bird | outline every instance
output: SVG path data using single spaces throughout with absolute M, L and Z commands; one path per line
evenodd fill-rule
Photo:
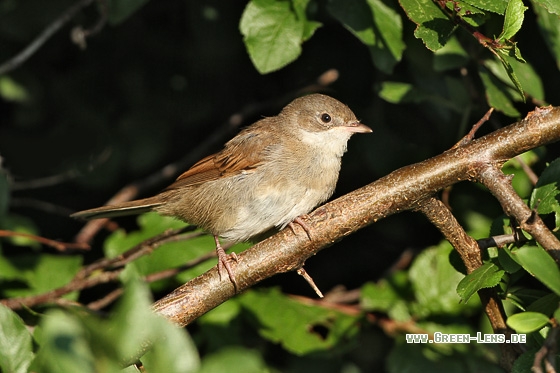
M 301 218 L 333 195 L 341 167 L 341 158 L 347 149 L 347 142 L 354 133 L 372 133 L 371 128 L 361 123 L 349 107 L 330 96 L 316 93 L 296 98 L 282 109 L 278 115 L 263 118 L 243 129 L 224 145 L 223 149 L 202 159 L 181 175 L 171 185 L 152 197 L 99 207 L 74 213 L 72 217 L 87 220 L 137 214 L 153 211 L 165 216 L 171 216 L 196 226 L 209 233 L 214 237 L 218 259 L 218 271 L 221 277 L 224 268 L 236 289 L 237 283 L 230 261 L 238 261 L 236 253 L 226 254 L 220 243 L 220 239 L 233 243 L 246 241 L 272 230 L 280 230 L 289 225 L 294 231 L 294 223 L 300 224 L 311 240 L 310 229 Z

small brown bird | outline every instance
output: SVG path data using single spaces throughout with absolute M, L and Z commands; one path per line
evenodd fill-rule
M 274 228 L 281 229 L 295 221 L 301 225 L 309 235 L 309 229 L 299 217 L 328 199 L 333 194 L 341 166 L 341 158 L 347 147 L 347 142 L 353 133 L 368 133 L 373 130 L 359 122 L 353 112 L 345 105 L 331 97 L 319 94 L 312 94 L 292 100 L 277 116 L 262 119 L 244 129 L 226 144 L 222 150 L 199 161 L 162 192 L 152 197 L 78 212 L 71 216 L 78 218 L 93 219 L 136 214 L 153 211 L 196 225 L 214 236 L 218 258 L 218 267 L 220 274 L 225 268 L 233 285 L 237 284 L 226 253 L 220 245 L 218 237 L 230 242 L 241 242 Z M 233 252 L 231 258 L 238 260 Z

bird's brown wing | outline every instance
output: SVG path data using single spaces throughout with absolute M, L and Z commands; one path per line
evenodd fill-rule
M 219 152 L 204 158 L 195 164 L 188 170 L 179 176 L 175 182 L 165 189 L 168 190 L 175 189 L 188 186 L 192 186 L 210 181 L 244 172 L 250 172 L 260 165 L 264 158 L 268 148 L 274 144 L 274 137 L 266 130 L 255 131 L 257 125 L 253 125 L 243 131 L 227 143 L 223 150 Z

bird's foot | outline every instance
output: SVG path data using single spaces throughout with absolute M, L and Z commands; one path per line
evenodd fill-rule
M 303 229 L 306 233 L 310 241 L 312 241 L 311 233 L 311 229 L 300 216 L 300 217 L 295 218 L 292 222 L 288 223 L 288 225 L 294 234 L 296 234 L 295 229 L 295 224 L 293 223 L 298 223 Z
M 220 244 L 218 237 L 215 236 L 216 250 L 218 258 L 218 271 L 221 278 L 224 270 L 224 268 L 227 273 L 231 282 L 234 286 L 236 292 L 238 288 L 236 279 L 232 268 L 230 262 L 232 260 L 238 262 L 237 256 L 234 252 L 227 254 Z

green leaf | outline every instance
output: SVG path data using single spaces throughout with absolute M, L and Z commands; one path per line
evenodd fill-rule
M 534 8 L 541 7 L 544 9 L 548 12 L 555 15 L 560 16 L 560 2 L 559 2 L 555 0 L 532 0 L 532 3 L 535 5 Z
M 22 286 L 21 283 L 13 288 L 6 286 L 2 289 L 2 295 L 8 297 L 25 296 L 38 294 L 46 292 L 67 284 L 75 275 L 80 268 L 82 263 L 82 257 L 78 256 L 63 256 L 42 254 L 44 255 L 22 255 L 11 258 L 0 257 L 0 279 L 14 280 L 18 280 L 24 283 L 28 287 Z M 76 293 L 66 296 L 70 298 L 76 298 Z
M 526 309 L 528 311 L 539 312 L 548 316 L 552 316 L 555 311 L 559 310 L 560 296 L 553 293 L 549 293 L 548 295 L 542 296 L 529 305 Z
M 7 174 L 0 166 L 0 228 L 6 229 L 3 226 L 2 221 L 8 210 L 10 194 L 9 183 Z
M 239 346 L 232 346 L 223 348 L 216 352 L 205 356 L 201 368 L 197 373 L 219 373 L 223 372 L 232 373 L 244 373 L 248 372 L 261 373 L 266 373 L 274 371 L 267 366 L 261 355 L 257 350 L 246 348 Z
M 320 22 L 312 21 L 307 20 L 306 12 L 308 5 L 311 0 L 292 0 L 294 10 L 299 21 L 306 20 L 304 23 L 303 41 L 307 40 L 313 35 L 317 28 L 321 27 L 322 24 Z
M 127 265 L 136 268 L 141 275 L 145 275 L 176 267 L 215 249 L 214 240 L 209 236 L 204 235 L 188 240 L 168 243 L 160 246 L 148 256 L 144 256 Z M 176 229 L 186 226 L 186 223 L 170 217 L 165 217 L 155 213 L 147 213 L 138 216 L 137 220 L 140 230 L 127 233 L 123 230 L 116 231 L 107 238 L 104 244 L 104 250 L 107 257 L 114 257 L 142 242 L 164 232 L 168 229 Z M 216 264 L 216 260 L 208 260 L 178 275 L 183 282 L 204 272 Z M 155 290 L 166 285 L 162 282 L 150 284 Z M 247 246 L 238 245 L 238 249 Z
M 242 295 L 239 300 L 244 308 L 253 314 L 258 323 L 259 332 L 263 337 L 281 345 L 287 350 L 295 354 L 300 355 L 312 352 L 331 350 L 337 345 L 348 343 L 348 338 L 357 332 L 357 319 L 353 317 L 331 309 L 303 304 L 288 298 L 277 289 L 264 290 L 258 291 L 250 291 Z
M 513 259 L 509 250 L 507 249 L 502 249 L 498 251 L 498 260 L 501 267 L 502 268 L 508 273 L 515 273 L 521 269 L 521 265 L 514 260 Z
M 405 300 L 401 287 L 406 284 L 395 284 L 395 280 L 398 280 L 398 276 L 391 276 L 391 278 L 379 280 L 377 283 L 367 283 L 362 286 L 361 292 L 360 303 L 363 310 L 373 311 L 388 312 L 399 302 Z
M 133 14 L 138 10 L 144 6 L 149 0 L 107 0 L 107 8 L 109 11 L 109 23 L 113 25 L 117 25 L 125 21 Z
M 30 95 L 26 88 L 11 78 L 7 76 L 0 76 L 0 96 L 7 101 L 9 101 L 21 103 L 29 101 Z
M 560 322 L 560 307 L 556 307 L 558 308 L 554 311 L 553 316 L 557 322 L 557 323 Z
M 467 3 L 463 1 L 449 1 L 444 4 L 448 9 L 450 13 L 454 14 L 454 16 L 460 18 L 465 22 L 471 26 L 477 28 L 482 26 L 486 22 L 487 18 L 486 13 L 482 10 Z
M 476 307 L 476 304 L 468 305 L 462 304 L 456 290 L 457 285 L 463 277 L 462 273 L 457 272 L 454 267 L 450 264 L 449 259 L 450 252 L 453 250 L 449 243 L 443 242 L 439 246 L 433 247 L 422 251 L 413 263 L 409 271 L 409 277 L 413 287 L 418 306 L 415 312 L 422 316 L 426 316 L 434 314 L 458 314 L 471 307 Z
M 525 102 L 525 97 L 523 88 L 513 68 L 508 59 L 511 55 L 511 50 L 501 49 L 496 49 L 496 56 L 501 63 L 508 76 L 510 80 L 513 84 L 519 94 L 521 99 Z
M 463 0 L 464 2 L 481 9 L 493 12 L 499 14 L 503 15 L 505 12 L 508 4 L 508 0 Z
M 371 10 L 375 27 L 374 29 L 379 36 L 384 45 L 393 57 L 395 61 L 400 61 L 404 50 L 406 46 L 404 43 L 403 38 L 402 19 L 397 11 L 380 0 L 366 0 Z
M 40 324 L 42 330 L 41 343 L 36 359 L 33 363 L 33 367 L 37 367 L 37 371 L 44 373 L 73 372 L 94 373 L 96 356 L 92 352 L 88 343 L 85 329 L 78 319 L 60 310 L 54 310 L 47 313 L 43 318 Z M 116 369 L 118 365 L 114 364 L 112 368 Z
M 34 235 L 39 235 L 39 230 L 34 221 L 25 216 L 16 214 L 6 214 L 0 222 L 0 228 L 3 229 L 19 233 Z M 6 238 L 14 245 L 28 247 L 36 249 L 40 248 L 41 245 L 38 241 L 28 237 L 22 236 L 14 236 Z
M 434 53 L 434 71 L 444 71 L 448 70 L 455 69 L 466 66 L 470 58 L 468 54 L 461 45 L 456 37 L 451 37 L 444 47 L 441 48 Z
M 298 18 L 304 15 L 302 8 L 307 3 L 300 0 L 297 14 L 293 9 L 291 1 L 259 0 L 251 0 L 247 5 L 243 13 L 240 23 L 240 30 L 244 37 L 244 42 L 250 57 L 257 70 L 262 74 L 268 73 L 279 69 L 294 61 L 301 53 L 301 45 L 305 39 L 311 36 L 316 28 L 321 25 L 316 22 L 308 22 L 306 18 Z
M 492 262 L 487 262 L 463 278 L 457 287 L 457 292 L 464 302 L 468 302 L 471 297 L 480 289 L 493 287 L 499 284 L 505 272 Z
M 107 0 L 108 18 L 110 24 L 115 25 L 119 24 L 126 20 L 134 13 L 138 10 L 148 2 L 148 0 Z
M 421 39 L 429 50 L 435 51 L 443 47 L 453 32 L 456 26 L 438 6 L 431 0 L 400 0 L 399 3 L 411 21 L 413 21 L 417 26 L 414 32 L 415 37 Z
M 558 189 L 560 178 L 560 159 L 556 159 L 549 164 L 548 167 L 544 170 L 539 178 L 530 198 L 530 207 L 537 210 L 538 213 L 543 215 L 553 213 L 560 216 L 560 203 L 558 195 L 560 194 L 560 190 Z
M 32 350 L 32 338 L 23 321 L 19 316 L 8 308 L 0 304 L 0 367 L 3 372 L 18 373 L 26 373 L 30 364 L 34 357 Z
M 546 1 L 533 0 L 533 10 L 537 15 L 536 19 L 542 36 L 547 46 L 556 62 L 557 67 L 560 68 L 560 29 L 558 26 L 560 11 L 560 2 L 553 0 L 544 0 Z M 547 10 L 547 7 L 552 10 Z
M 364 44 L 369 48 L 370 55 L 375 66 L 380 70 L 390 75 L 396 63 L 401 59 L 403 50 L 405 46 L 402 40 L 402 22 L 399 15 L 391 8 L 384 5 L 380 5 L 378 1 L 374 1 L 369 5 L 364 1 L 329 0 L 327 4 L 327 8 L 330 14 L 340 22 Z M 385 18 L 374 15 L 372 6 L 381 9 L 379 10 L 395 22 L 388 27 L 391 28 L 381 33 L 379 26 L 376 21 L 386 22 Z
M 500 111 L 509 116 L 514 117 L 518 117 L 521 115 L 514 106 L 512 97 L 509 93 L 506 86 L 484 68 L 479 68 L 479 75 L 485 88 L 486 96 L 489 106 L 494 108 L 499 111 Z
M 164 319 L 160 319 L 154 323 L 160 326 L 158 330 L 154 331 L 154 339 L 158 341 L 152 344 L 151 349 L 140 359 L 147 372 L 186 373 L 195 372 L 199 372 L 200 360 L 195 344 L 187 333 L 185 329 L 179 327 Z
M 503 29 L 500 35 L 497 40 L 499 41 L 508 40 L 512 38 L 520 29 L 523 22 L 524 17 L 524 13 L 528 8 L 524 6 L 522 0 L 509 0 L 506 10 L 505 15 Z
M 549 323 L 549 318 L 545 315 L 541 313 L 527 311 L 529 312 L 522 312 L 511 316 L 506 320 L 507 325 L 513 329 L 518 333 L 530 333 L 539 330 L 545 326 Z
M 544 249 L 539 246 L 524 246 L 522 247 L 511 251 L 512 257 L 528 272 L 535 277 L 558 295 L 560 295 L 560 270 L 554 260 Z
M 505 84 L 509 84 L 513 83 L 510 73 L 514 75 L 523 91 L 525 91 L 531 96 L 539 100 L 544 101 L 544 89 L 541 78 L 530 64 L 525 62 L 521 62 L 516 59 L 509 56 L 502 56 L 504 61 L 499 59 L 491 59 L 485 60 L 484 65 L 486 67 L 499 79 Z M 504 62 L 508 65 L 509 73 L 504 64 Z

